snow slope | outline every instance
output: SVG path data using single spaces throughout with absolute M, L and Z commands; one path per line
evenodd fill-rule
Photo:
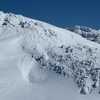
M 95 73 L 90 71 L 94 68 L 99 67 L 98 63 L 100 58 L 98 56 L 100 53 L 100 46 L 98 43 L 92 42 L 88 40 L 83 38 L 79 35 L 64 29 L 59 28 L 54 26 L 40 21 L 27 18 L 20 15 L 15 15 L 11 13 L 6 14 L 2 12 L 0 12 L 0 99 L 3 100 L 58 100 L 92 100 L 99 100 L 99 89 L 97 88 L 93 88 L 91 93 L 89 92 L 92 87 L 91 87 L 94 83 L 92 79 L 92 78 L 96 77 L 97 74 L 93 76 L 91 75 Z M 91 94 L 87 95 L 80 94 L 81 88 L 83 88 L 83 84 L 78 81 L 82 79 L 87 73 L 86 69 L 87 69 L 92 73 L 88 74 L 92 77 L 91 79 L 87 78 L 89 82 L 84 85 L 87 87 L 89 83 L 89 90 L 86 91 L 86 94 L 90 93 Z M 77 76 L 77 72 L 79 73 L 85 72 L 81 75 Z M 79 86 L 81 84 L 80 88 L 76 85 L 77 81 Z M 94 62 L 88 64 L 87 62 Z M 76 66 L 72 64 L 77 64 L 77 66 Z M 97 59 L 94 61 L 95 57 Z M 76 76 L 78 77 L 76 81 Z M 81 65 L 79 64 L 82 63 Z

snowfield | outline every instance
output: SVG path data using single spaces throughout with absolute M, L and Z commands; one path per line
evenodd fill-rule
M 99 87 L 99 71 L 95 68 L 100 68 L 99 66 L 100 62 L 100 44 L 97 42 L 91 41 L 73 32 L 63 29 L 57 27 L 40 21 L 24 17 L 20 15 L 15 15 L 11 13 L 6 13 L 0 12 L 0 100 L 66 100 L 100 100 Z

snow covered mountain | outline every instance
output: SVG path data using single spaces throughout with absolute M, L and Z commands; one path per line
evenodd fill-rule
M 65 100 L 66 97 L 69 100 L 85 100 L 99 100 L 99 71 L 100 57 L 98 56 L 100 53 L 100 48 L 99 39 L 96 40 L 96 42 L 93 41 L 88 38 L 86 39 L 79 35 L 67 30 L 36 20 L 24 17 L 20 15 L 16 15 L 11 13 L 6 13 L 0 12 L 0 81 L 0 98 L 3 100 L 52 100 Z M 90 94 L 85 96 L 81 94 Z M 91 30 L 93 29 L 88 29 Z M 99 35 L 99 30 L 98 33 Z

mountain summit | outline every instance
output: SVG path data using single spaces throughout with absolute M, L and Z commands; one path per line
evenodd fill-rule
M 65 98 L 68 98 L 68 100 L 72 100 L 76 98 L 83 100 L 95 100 L 93 99 L 99 100 L 98 96 L 99 88 L 99 81 L 100 57 L 98 56 L 100 53 L 100 48 L 99 35 L 98 37 L 99 32 L 90 28 L 76 26 L 76 28 L 66 30 L 49 24 L 44 22 L 28 18 L 25 17 L 21 15 L 17 15 L 10 13 L 6 13 L 0 12 L 0 80 L 1 78 L 0 87 L 0 98 L 3 100 L 34 100 L 52 100 L 65 100 Z M 96 38 L 95 37 L 91 37 L 90 33 L 91 34 L 97 34 L 97 40 L 92 40 Z M 82 96 L 81 94 L 90 94 L 87 98 Z M 85 36 L 82 35 L 84 32 Z

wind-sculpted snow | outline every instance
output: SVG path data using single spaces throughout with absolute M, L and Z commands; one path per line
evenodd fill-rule
M 96 47 L 95 49 L 93 48 L 90 49 L 89 47 L 84 45 L 85 46 L 78 45 L 76 46 L 69 46 L 67 47 L 63 46 L 56 48 L 56 53 L 55 50 L 51 49 L 48 52 L 47 50 L 46 56 L 42 54 L 43 55 L 39 54 L 38 50 L 34 50 L 34 53 L 31 53 L 31 58 L 34 58 L 37 63 L 42 67 L 39 68 L 43 69 L 47 69 L 51 71 L 53 71 L 59 74 L 63 74 L 61 75 L 68 77 L 73 78 L 76 83 L 78 86 L 79 87 L 83 89 L 79 91 L 81 92 L 80 93 L 84 94 L 88 94 L 92 92 L 94 89 L 95 88 L 99 87 L 99 86 L 95 84 L 98 84 L 99 77 L 98 74 L 98 70 L 97 72 L 96 68 L 100 68 L 99 65 L 100 67 L 99 63 L 100 63 L 99 59 L 100 59 L 98 56 L 100 53 L 98 49 Z M 85 82 L 86 80 L 90 80 L 88 82 L 88 83 Z M 44 58 L 47 56 L 48 59 Z M 91 83 L 89 84 L 88 84 L 89 82 Z
M 47 70 L 42 70 L 41 71 L 40 66 L 34 59 L 34 57 L 33 59 L 30 55 L 26 55 L 26 57 L 25 55 L 19 63 L 19 67 L 25 80 L 28 82 L 33 83 L 42 81 L 47 78 L 49 73 L 48 72 Z

